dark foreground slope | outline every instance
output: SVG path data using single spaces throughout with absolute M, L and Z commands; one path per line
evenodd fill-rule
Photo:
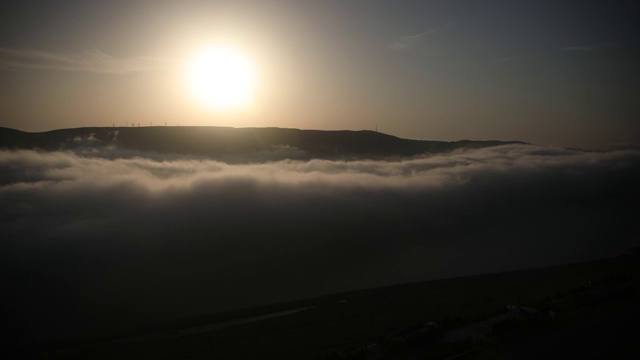
M 237 359 L 271 358 L 276 359 L 387 359 L 446 359 L 456 357 L 467 359 L 501 358 L 505 359 L 546 358 L 583 359 L 587 354 L 599 358 L 635 358 L 640 352 L 639 346 L 632 346 L 640 336 L 636 325 L 640 317 L 638 285 L 640 270 L 638 256 L 625 256 L 593 262 L 497 274 L 422 282 L 343 293 L 215 315 L 203 316 L 122 333 L 101 341 L 51 344 L 31 349 L 32 354 L 46 355 L 56 358 L 207 359 L 214 358 Z M 504 322 L 488 327 L 485 334 L 477 325 L 505 313 L 507 303 L 538 310 L 533 316 L 519 316 L 516 323 Z M 446 342 L 442 340 L 476 326 L 467 335 L 475 337 L 474 341 Z M 262 314 L 282 314 L 258 321 L 228 321 L 235 319 L 255 319 Z M 302 310 L 292 313 L 282 313 L 292 309 Z M 429 322 L 436 322 L 438 327 L 429 327 Z
M 512 143 L 496 141 L 458 141 L 454 142 L 410 140 L 372 131 L 331 131 L 267 128 L 191 127 L 96 127 L 88 128 L 62 129 L 39 133 L 31 133 L 0 127 L 0 148 L 19 149 L 59 150 L 90 146 L 102 146 L 115 145 L 124 149 L 149 152 L 182 154 L 196 156 L 219 157 L 233 161 L 242 161 L 234 155 L 276 151 L 281 150 L 298 150 L 283 153 L 304 159 L 313 158 L 376 158 L 394 156 L 411 156 L 431 152 L 443 152 L 463 148 L 480 148 Z

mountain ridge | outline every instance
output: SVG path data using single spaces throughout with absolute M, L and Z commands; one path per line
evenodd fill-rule
M 0 148 L 12 149 L 68 150 L 83 147 L 116 146 L 127 150 L 220 158 L 236 155 L 283 150 L 297 150 L 296 158 L 305 159 L 315 158 L 330 159 L 373 159 L 389 157 L 409 157 L 429 153 L 438 153 L 451 151 L 462 148 L 480 148 L 511 144 L 527 144 L 519 141 L 503 141 L 491 140 L 477 141 L 471 140 L 449 141 L 418 140 L 404 139 L 391 135 L 369 130 L 307 130 L 269 127 L 261 128 L 205 127 L 175 127 L 158 126 L 154 127 L 92 127 L 61 129 L 35 133 L 0 127 Z M 281 154 L 282 158 L 287 158 L 286 154 Z

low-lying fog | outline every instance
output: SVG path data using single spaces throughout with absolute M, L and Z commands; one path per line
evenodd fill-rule
M 85 153 L 20 151 L 0 151 L 0 257 L 7 313 L 15 314 L 14 324 L 33 331 L 41 339 L 92 334 L 110 327 L 203 314 L 342 291 L 407 282 L 566 263 L 613 256 L 640 244 L 638 213 L 640 174 L 640 151 L 585 152 L 520 144 L 390 161 L 284 161 L 236 165 L 192 159 L 161 160 L 158 155 L 130 154 L 120 159 L 116 148 Z

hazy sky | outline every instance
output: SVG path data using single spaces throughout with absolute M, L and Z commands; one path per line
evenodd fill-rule
M 471 0 L 423 1 L 164 1 L 99 1 L 85 0 L 33 1 L 0 1 L 0 125 L 28 131 L 41 131 L 64 127 L 163 124 L 234 126 L 269 126 L 322 129 L 375 129 L 401 137 L 443 140 L 474 139 L 522 140 L 542 145 L 587 146 L 640 142 L 639 120 L 640 40 L 637 36 L 639 11 L 635 1 L 555 1 Z M 243 51 L 254 66 L 257 78 L 252 104 L 236 111 L 222 113 L 202 106 L 188 89 L 185 72 L 189 60 L 206 47 L 219 42 Z

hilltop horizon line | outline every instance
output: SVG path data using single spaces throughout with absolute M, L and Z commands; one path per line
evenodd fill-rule
M 171 129 L 194 129 L 192 128 L 217 129 L 224 130 L 229 129 L 242 131 L 245 130 L 274 130 L 293 131 L 310 132 L 333 133 L 372 133 L 379 134 L 403 140 L 451 143 L 468 141 L 479 142 L 500 142 L 533 145 L 531 143 L 519 140 L 505 140 L 492 138 L 490 139 L 469 139 L 447 140 L 438 140 L 419 138 L 408 138 L 399 136 L 374 129 L 323 129 L 303 128 L 270 126 L 245 126 L 239 127 L 231 126 L 209 125 L 142 125 L 127 126 L 90 126 L 68 127 L 57 128 L 41 131 L 28 131 L 10 127 L 0 126 L 0 131 L 13 131 L 30 134 L 44 134 L 64 131 L 85 130 L 98 129 L 102 130 L 107 129 L 158 129 L 162 128 Z

